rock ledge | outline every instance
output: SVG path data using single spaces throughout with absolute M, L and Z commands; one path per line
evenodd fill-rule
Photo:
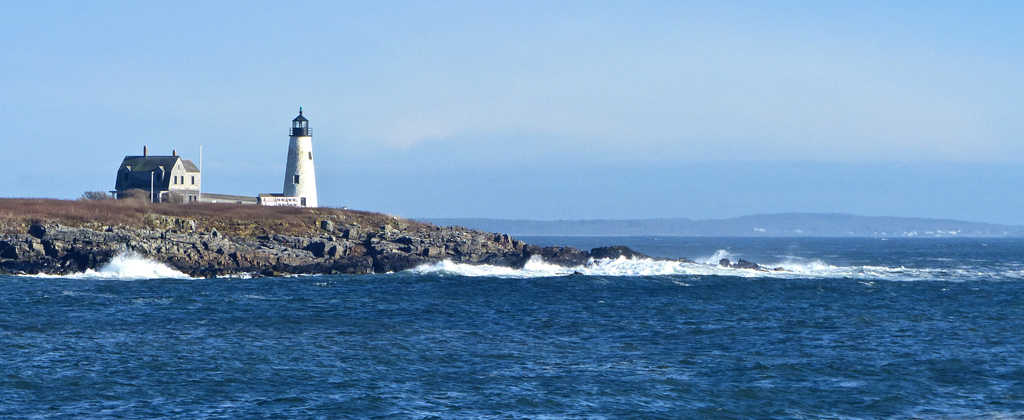
M 32 224 L 25 232 L 0 235 L 0 272 L 33 274 L 42 273 L 63 275 L 97 268 L 121 253 L 132 252 L 163 263 L 194 277 L 208 277 L 240 273 L 257 273 L 262 275 L 347 273 L 356 274 L 396 272 L 443 260 L 472 264 L 484 264 L 520 268 L 533 256 L 539 256 L 549 263 L 570 267 L 582 265 L 592 258 L 651 258 L 625 247 L 596 248 L 590 252 L 567 247 L 541 247 L 530 245 L 504 234 L 486 232 L 458 227 L 445 227 L 416 223 L 405 223 L 400 219 L 373 228 L 356 224 L 340 225 L 325 219 L 318 222 L 319 235 L 293 236 L 275 234 L 252 237 L 226 237 L 215 229 L 198 230 L 196 220 L 166 217 L 160 228 L 104 227 L 100 228 L 63 226 L 56 223 Z

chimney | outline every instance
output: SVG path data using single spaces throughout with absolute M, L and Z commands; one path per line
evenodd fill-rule
M 148 153 L 147 146 L 144 146 L 143 149 L 143 157 L 148 156 Z
M 172 156 L 177 156 L 176 150 L 172 150 Z

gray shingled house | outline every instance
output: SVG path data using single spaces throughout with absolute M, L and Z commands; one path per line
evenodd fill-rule
M 117 172 L 114 195 L 119 199 L 130 196 L 128 190 L 141 190 L 150 194 L 153 201 L 162 202 L 190 202 L 200 200 L 201 172 L 192 161 L 183 159 L 173 151 L 171 156 L 150 156 L 144 146 L 143 156 L 125 156 Z

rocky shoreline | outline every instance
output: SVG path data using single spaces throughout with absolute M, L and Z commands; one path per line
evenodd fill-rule
M 625 247 L 602 247 L 588 251 L 567 247 L 538 247 L 499 233 L 491 233 L 454 226 L 444 227 L 392 218 L 376 226 L 336 223 L 328 218 L 317 220 L 313 234 L 301 236 L 274 234 L 228 237 L 214 228 L 202 229 L 195 219 L 149 214 L 146 229 L 121 226 L 71 227 L 52 222 L 32 224 L 22 233 L 0 234 L 0 272 L 12 274 L 45 274 L 64 275 L 99 268 L 121 253 L 134 253 L 166 265 L 194 277 L 209 277 L 243 273 L 268 276 L 295 274 L 362 274 L 396 272 L 446 260 L 463 263 L 522 268 L 531 258 L 538 256 L 548 263 L 566 267 L 578 267 L 593 259 L 626 257 L 631 258 L 652 258 Z M 738 268 L 765 269 L 756 264 L 743 261 L 733 264 L 725 260 L 722 265 Z
M 224 236 L 215 229 L 200 232 L 195 221 L 185 218 L 161 217 L 162 229 L 144 229 L 124 227 L 102 227 L 98 229 L 47 224 L 32 224 L 24 234 L 6 234 L 0 237 L 0 270 L 8 273 L 45 274 L 69 274 L 97 268 L 121 253 L 132 252 L 167 265 L 195 277 L 207 277 L 240 273 L 256 273 L 264 275 L 349 273 L 356 274 L 395 272 L 442 260 L 513 267 L 521 267 L 536 254 L 552 263 L 567 266 L 584 264 L 592 253 L 571 248 L 532 246 L 507 236 L 457 227 L 442 227 L 418 224 L 414 228 L 400 220 L 371 229 L 364 226 L 337 226 L 329 220 L 319 221 L 319 236 L 260 235 L 252 238 Z M 596 251 L 603 257 L 618 253 L 629 256 L 639 255 L 627 249 L 610 248 Z

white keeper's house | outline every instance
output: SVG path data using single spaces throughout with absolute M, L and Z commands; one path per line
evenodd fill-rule
M 141 190 L 149 194 L 152 201 L 157 202 L 191 202 L 198 201 L 201 188 L 201 174 L 199 169 L 192 161 L 180 158 L 174 150 L 170 156 L 152 156 L 148 154 L 148 149 L 144 146 L 142 156 L 125 156 L 117 172 L 117 176 L 113 193 L 117 199 L 126 198 L 130 190 Z

